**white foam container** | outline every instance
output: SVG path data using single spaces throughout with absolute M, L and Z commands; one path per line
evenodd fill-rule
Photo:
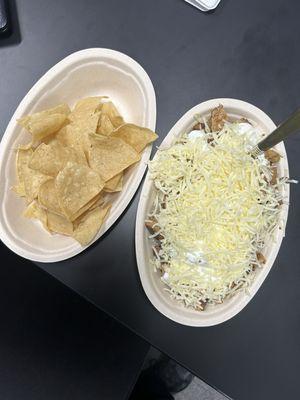
M 23 257 L 31 260 L 43 262 L 54 262 L 69 258 L 86 249 L 71 238 L 59 234 L 51 235 L 43 228 L 39 222 L 21 217 L 25 207 L 25 201 L 17 197 L 10 188 L 16 183 L 15 160 L 15 150 L 18 145 L 29 141 L 30 137 L 15 121 L 22 116 L 65 102 L 72 106 L 78 99 L 89 96 L 106 95 L 110 97 L 126 121 L 141 125 L 154 130 L 156 122 L 156 101 L 154 89 L 149 77 L 142 67 L 135 61 L 129 57 L 119 52 L 107 49 L 95 48 L 76 52 L 65 58 L 53 67 L 34 85 L 21 102 L 10 121 L 0 144 L 0 202 L 1 206 L 0 223 L 0 238 L 11 250 Z M 135 193 L 143 176 L 151 151 L 151 144 L 143 152 L 141 161 L 130 169 L 125 175 L 123 191 L 113 195 L 111 212 L 94 241 L 100 238 L 113 224 L 123 212 Z
M 152 304 L 164 315 L 172 320 L 185 325 L 202 327 L 219 324 L 231 318 L 242 310 L 252 299 L 263 283 L 271 269 L 280 248 L 288 215 L 288 206 L 283 204 L 281 217 L 283 222 L 283 227 L 276 230 L 273 242 L 268 244 L 264 250 L 264 254 L 267 260 L 266 264 L 255 272 L 255 277 L 248 294 L 241 292 L 219 305 L 209 305 L 202 313 L 186 308 L 170 298 L 169 293 L 164 290 L 165 286 L 160 279 L 160 275 L 150 265 L 149 260 L 153 257 L 151 247 L 152 242 L 148 239 L 149 233 L 146 229 L 144 222 L 151 208 L 154 198 L 154 186 L 148 172 L 143 186 L 138 207 L 136 223 L 136 254 L 139 274 L 145 292 Z M 273 131 L 276 127 L 274 123 L 263 111 L 248 103 L 239 100 L 224 98 L 208 100 L 196 106 L 187 112 L 172 128 L 160 146 L 162 148 L 168 147 L 184 132 L 189 132 L 195 123 L 194 115 L 198 114 L 208 117 L 212 109 L 222 103 L 230 118 L 246 117 L 254 125 L 266 133 Z M 284 144 L 281 143 L 275 147 L 282 157 L 278 167 L 278 177 L 289 176 L 288 162 Z M 284 194 L 287 204 L 289 201 L 289 185 L 285 185 Z
M 216 8 L 220 2 L 220 0 L 184 0 L 204 12 L 210 11 Z

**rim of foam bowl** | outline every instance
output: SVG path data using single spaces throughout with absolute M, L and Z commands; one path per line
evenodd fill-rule
M 212 0 L 214 1 L 208 0 L 185 0 L 185 1 L 199 9 L 205 12 L 214 10 L 219 4 L 221 0 Z
M 283 205 L 281 216 L 283 223 L 283 229 L 277 229 L 274 243 L 268 243 L 266 247 L 267 262 L 256 274 L 252 284 L 248 289 L 249 295 L 244 292 L 237 293 L 231 298 L 226 300 L 220 305 L 209 306 L 202 313 L 186 308 L 171 298 L 165 290 L 157 272 L 152 270 L 149 260 L 152 255 L 150 241 L 144 225 L 144 221 L 153 201 L 153 185 L 148 172 L 145 179 L 138 206 L 136 222 L 136 255 L 139 274 L 144 290 L 149 300 L 158 311 L 170 319 L 184 325 L 202 327 L 210 326 L 222 323 L 237 315 L 252 299 L 263 283 L 274 263 L 282 242 L 288 215 L 288 205 Z M 276 126 L 269 116 L 252 104 L 236 99 L 220 98 L 206 101 L 194 107 L 185 113 L 173 126 L 161 144 L 162 148 L 171 145 L 178 136 L 194 125 L 194 114 L 208 115 L 213 108 L 222 103 L 229 116 L 239 117 L 243 116 L 249 119 L 254 125 L 267 132 L 274 130 Z M 281 160 L 278 165 L 279 175 L 289 176 L 288 162 L 284 144 L 281 143 L 275 147 L 282 156 Z M 283 190 L 288 204 L 289 196 L 289 186 L 287 183 Z
M 221 0 L 195 0 L 204 6 L 208 11 L 211 10 L 215 9 L 219 4 Z
M 141 96 L 141 103 L 146 105 L 144 112 L 145 125 L 151 129 L 155 130 L 156 120 L 156 100 L 154 88 L 148 75 L 141 65 L 127 55 L 114 50 L 102 48 L 92 48 L 78 51 L 67 56 L 52 67 L 38 80 L 21 101 L 9 122 L 0 144 L 1 185 L 6 189 L 14 184 L 6 161 L 11 161 L 11 142 L 24 135 L 17 126 L 16 120 L 25 114 L 37 111 L 34 109 L 40 98 L 47 95 L 47 85 L 63 71 L 67 72 L 62 81 L 66 81 L 69 75 L 80 67 L 93 63 L 101 68 L 101 65 L 119 71 L 121 75 L 133 81 Z M 12 214 L 16 210 L 7 210 L 3 201 L 0 222 L 0 238 L 9 248 L 17 254 L 32 261 L 47 262 L 56 262 L 70 258 L 85 250 L 88 246 L 82 247 L 74 239 L 63 237 L 63 243 L 60 248 L 54 249 L 50 246 L 37 245 L 27 232 L 27 238 L 22 238 L 9 223 Z M 126 208 L 137 190 L 146 168 L 146 164 L 150 156 L 152 146 L 150 145 L 144 151 L 140 163 L 133 169 L 133 173 L 128 178 L 128 189 L 122 192 L 119 198 L 115 197 L 119 207 L 113 208 L 105 223 L 89 246 L 102 236 L 116 221 Z M 78 92 L 74 91 L 73 99 L 78 98 Z M 39 234 L 39 229 L 33 231 L 35 236 Z M 2 199 L 6 198 L 4 192 Z M 54 86 L 54 94 L 57 85 Z M 126 103 L 130 104 L 130 99 Z M 35 220 L 30 222 L 34 224 Z
M 210 10 L 197 0 L 185 0 L 186 2 L 200 10 L 204 12 L 206 12 Z

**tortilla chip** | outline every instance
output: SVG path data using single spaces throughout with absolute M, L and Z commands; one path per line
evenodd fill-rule
M 75 147 L 80 146 L 81 148 L 82 142 L 82 141 L 80 137 L 80 133 L 76 128 L 75 124 L 70 124 L 63 127 L 59 130 L 55 136 L 55 139 L 61 143 L 63 145 L 67 147 Z
M 24 186 L 22 186 L 18 184 L 14 186 L 11 189 L 20 197 L 25 197 L 25 191 Z
M 109 136 L 114 130 L 115 128 L 111 121 L 110 120 L 109 116 L 106 114 L 101 113 L 99 119 L 97 130 L 97 133 L 105 136 Z
M 69 162 L 62 171 L 61 170 L 55 179 L 55 185 L 60 206 L 66 216 L 70 217 L 97 195 L 104 188 L 104 183 L 98 174 L 88 167 L 82 165 Z
M 30 148 L 25 148 L 19 147 L 17 151 L 16 160 L 16 170 L 18 183 L 17 184 L 13 189 L 19 196 L 26 196 L 24 180 L 25 172 L 28 166 L 28 165 L 34 151 Z
M 104 191 L 109 192 L 118 192 L 122 190 L 123 182 L 123 172 L 120 173 L 105 183 L 104 190 Z
M 83 246 L 88 245 L 94 238 L 98 232 L 104 221 L 110 209 L 111 205 L 107 204 L 104 208 L 98 207 L 84 215 L 84 217 L 74 223 L 74 228 L 73 238 L 79 242 Z
M 64 216 L 53 213 L 47 210 L 46 212 L 47 218 L 47 225 L 49 230 L 53 232 L 70 236 L 73 234 L 73 223 L 68 220 Z
M 24 179 L 25 191 L 26 197 L 29 202 L 37 198 L 38 197 L 39 187 L 45 182 L 51 178 L 52 177 L 43 174 L 28 167 L 26 170 L 26 173 Z
M 36 201 L 32 201 L 27 207 L 23 213 L 23 216 L 27 218 L 31 218 L 38 219 L 43 225 L 46 230 L 48 230 L 47 225 L 47 216 L 46 211 L 39 206 Z
M 73 110 L 69 116 L 70 121 L 74 122 L 77 120 L 83 120 L 88 118 L 95 112 L 100 110 L 101 106 L 101 101 L 102 97 L 88 97 L 83 99 L 82 99 L 77 102 Z
M 96 133 L 99 117 L 99 112 L 91 116 L 87 119 L 79 119 L 68 125 L 62 128 L 56 135 L 56 139 L 65 146 L 72 147 L 76 149 L 79 153 L 83 151 L 86 155 L 90 146 L 90 134 Z
M 24 128 L 28 130 L 29 130 L 30 124 L 32 122 L 40 120 L 46 117 L 47 116 L 55 114 L 61 114 L 67 116 L 71 111 L 68 105 L 66 104 L 61 104 L 52 108 L 48 109 L 20 118 L 17 122 Z
M 27 126 L 28 126 L 28 130 L 32 135 L 33 144 L 52 134 L 60 129 L 66 120 L 66 115 L 62 114 L 51 114 L 39 119 L 29 120 Z
M 39 187 L 38 200 L 38 201 L 40 205 L 48 210 L 61 215 L 63 214 L 63 211 L 60 206 L 58 200 L 54 179 L 49 179 L 49 180 L 45 182 Z
M 23 144 L 18 146 L 18 149 L 23 150 L 27 150 L 32 149 L 33 151 L 32 145 L 33 145 L 32 141 L 26 144 Z
M 57 133 L 62 129 L 68 124 L 67 121 L 66 121 L 60 129 L 56 132 L 52 133 L 52 134 L 45 137 L 41 139 L 40 139 L 39 143 L 50 144 L 57 142 L 58 142 L 56 138 Z
M 90 207 L 88 210 L 89 211 L 90 211 L 100 206 L 103 206 L 105 201 L 104 196 L 103 198 L 103 193 L 100 194 L 100 195 L 94 202 Z M 81 216 L 83 215 L 82 213 Z M 79 217 L 78 220 L 80 219 Z
M 138 149 L 142 146 L 140 142 L 141 136 L 146 143 L 150 143 L 140 134 L 137 141 L 132 134 L 124 134 L 125 140 L 116 130 L 125 123 L 112 101 L 103 101 L 104 96 L 81 99 L 77 102 L 72 112 L 66 104 L 61 104 L 56 107 L 26 116 L 20 119 L 18 123 L 32 134 L 32 141 L 26 145 L 19 147 L 17 154 L 17 174 L 18 182 L 14 189 L 18 195 L 25 196 L 30 204 L 24 213 L 26 217 L 39 219 L 48 231 L 71 236 L 83 245 L 88 244 L 96 235 L 110 209 L 111 205 L 104 205 L 106 192 L 111 193 L 121 191 L 123 183 L 123 171 L 131 165 L 140 160 L 140 156 L 131 143 L 125 143 L 131 140 Z
M 86 204 L 78 210 L 75 214 L 68 218 L 63 215 L 63 211 L 60 206 L 58 201 L 57 194 L 55 186 L 55 179 L 50 179 L 50 180 L 41 185 L 39 192 L 38 200 L 39 204 L 50 212 L 61 216 L 65 218 L 69 222 L 73 221 L 78 218 L 88 210 L 89 210 L 93 207 L 98 206 L 103 203 L 102 193 L 100 193 L 97 195 Z
M 74 122 L 73 125 L 77 127 L 81 131 L 87 132 L 89 134 L 96 133 L 99 119 L 100 113 L 101 112 L 97 112 L 85 119 L 79 119 Z
M 122 140 L 118 138 L 106 137 L 98 135 L 99 139 L 91 138 L 91 146 L 88 155 L 89 166 L 100 175 L 105 182 L 106 182 L 118 174 L 131 165 L 140 160 L 140 155 L 130 146 Z
M 87 160 L 85 154 L 84 149 L 89 147 L 90 144 L 88 135 L 81 134 L 79 129 L 77 129 L 75 125 L 71 124 L 65 126 L 59 130 L 55 137 L 57 141 L 66 147 L 75 149 L 78 157 L 80 160 L 80 164 L 87 165 Z
M 42 143 L 36 148 L 33 154 L 29 163 L 29 167 L 47 175 L 55 177 L 59 171 L 63 169 L 65 165 L 69 162 L 82 163 L 81 158 L 78 154 L 74 148 L 68 147 L 63 146 L 59 141 L 53 140 L 49 145 Z
M 158 135 L 149 129 L 145 128 L 132 124 L 124 124 L 114 131 L 111 136 L 120 138 L 135 149 L 139 153 L 150 143 L 157 139 Z
M 37 198 L 40 185 L 51 178 L 46 175 L 32 169 L 28 165 L 30 161 L 31 157 L 33 153 L 32 149 L 18 149 L 17 154 L 17 173 L 19 182 L 15 190 L 16 192 L 26 196 L 27 200 L 30 202 Z
M 100 206 L 98 205 L 103 204 L 103 198 L 102 193 L 100 193 L 97 195 L 82 207 L 75 213 L 70 217 L 69 216 L 70 221 L 73 221 L 77 219 L 81 216 L 86 212 L 92 209 L 96 207 L 94 206 Z
M 124 121 L 122 117 L 119 113 L 115 106 L 112 102 L 104 102 L 102 105 L 101 110 L 102 114 L 106 114 L 109 118 L 114 127 L 116 128 L 124 124 Z

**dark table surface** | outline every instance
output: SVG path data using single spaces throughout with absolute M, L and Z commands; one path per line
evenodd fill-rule
M 33 0 L 19 1 L 17 5 L 20 29 L 12 39 L 0 42 L 0 128 L 4 130 L 15 108 L 32 85 L 48 68 L 73 51 L 89 47 L 108 47 L 127 53 L 141 63 L 150 75 L 156 91 L 158 108 L 157 129 L 161 140 L 179 117 L 193 105 L 214 97 L 233 97 L 248 101 L 263 109 L 278 123 L 300 104 L 300 53 L 298 49 L 300 1 L 294 0 L 223 0 L 215 13 L 204 14 L 180 0 L 63 0 L 56 2 Z M 262 288 L 251 302 L 240 314 L 224 324 L 208 328 L 193 328 L 178 325 L 158 313 L 146 298 L 139 280 L 134 254 L 134 224 L 139 192 L 111 231 L 88 250 L 71 260 L 55 264 L 37 264 L 43 269 L 111 315 L 212 385 L 238 400 L 299 398 L 300 344 L 299 336 L 300 324 L 299 308 L 300 304 L 299 228 L 300 207 L 299 186 L 292 186 L 291 203 L 287 234 L 274 266 Z M 286 144 L 292 177 L 300 177 L 300 135 L 289 138 Z
M 1 261 L 9 268 L 0 268 L 0 314 L 3 325 L 0 331 L 0 400 L 127 400 L 139 375 L 150 346 L 142 339 L 75 293 L 28 261 L 18 258 L 0 243 Z

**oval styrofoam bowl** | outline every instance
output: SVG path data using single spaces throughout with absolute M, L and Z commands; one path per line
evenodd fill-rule
M 84 248 L 71 238 L 61 235 L 51 235 L 45 231 L 39 222 L 22 217 L 22 213 L 25 207 L 25 202 L 16 196 L 10 188 L 14 185 L 16 180 L 15 167 L 15 154 L 14 150 L 18 145 L 29 141 L 29 136 L 21 127 L 16 124 L 16 120 L 25 115 L 65 102 L 73 106 L 78 99 L 89 96 L 107 95 L 111 98 L 126 121 L 138 124 L 154 130 L 156 122 L 156 101 L 154 89 L 149 77 L 141 66 L 131 58 L 119 52 L 107 49 L 94 48 L 76 52 L 65 58 L 53 67 L 34 85 L 21 102 L 9 123 L 0 145 L 0 202 L 1 206 L 0 225 L 0 238 L 10 249 L 21 256 L 31 260 L 43 262 L 54 262 L 69 258 L 81 252 Z M 96 240 L 109 229 L 125 209 L 135 193 L 142 178 L 151 152 L 150 144 L 143 153 L 141 161 L 125 174 L 124 185 L 122 192 L 113 195 L 111 212 L 95 239 Z
M 257 269 L 255 277 L 248 294 L 241 292 L 237 294 L 230 299 L 226 299 L 223 304 L 215 305 L 209 305 L 202 313 L 184 307 L 170 298 L 169 293 L 164 290 L 165 286 L 161 281 L 158 273 L 154 271 L 149 262 L 152 257 L 151 242 L 148 238 L 149 234 L 145 227 L 144 222 L 153 202 L 154 196 L 154 185 L 147 173 L 143 187 L 138 207 L 136 223 L 136 254 L 139 273 L 144 290 L 150 301 L 162 314 L 179 323 L 192 326 L 212 326 L 223 322 L 231 318 L 242 310 L 254 296 L 267 276 L 274 262 L 279 250 L 283 237 L 288 214 L 288 205 L 282 205 L 282 215 L 283 227 L 276 230 L 273 242 L 267 245 L 264 251 L 267 261 L 263 268 Z M 258 127 L 266 133 L 270 133 L 276 127 L 272 120 L 262 111 L 249 103 L 233 99 L 221 98 L 207 101 L 196 106 L 190 110 L 174 125 L 162 143 L 161 148 L 168 147 L 184 132 L 188 132 L 196 122 L 193 117 L 196 113 L 208 117 L 211 110 L 219 104 L 223 104 L 229 116 L 234 118 L 243 117 L 247 118 L 253 125 Z M 288 163 L 284 144 L 281 143 L 275 147 L 282 156 L 278 169 L 279 176 L 289 176 Z M 285 185 L 284 194 L 288 204 L 289 198 L 289 185 Z

